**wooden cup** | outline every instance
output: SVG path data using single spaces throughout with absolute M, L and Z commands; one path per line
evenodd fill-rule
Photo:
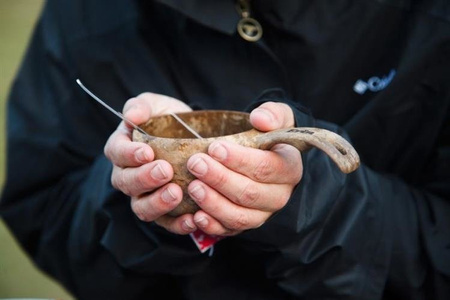
M 349 173 L 357 169 L 360 163 L 359 156 L 353 147 L 340 135 L 324 129 L 308 127 L 287 128 L 268 132 L 260 132 L 251 126 L 248 113 L 235 111 L 203 110 L 184 113 L 176 114 L 204 139 L 197 138 L 170 114 L 151 118 L 140 127 L 154 138 L 151 139 L 134 129 L 133 140 L 150 144 L 155 154 L 155 159 L 166 160 L 172 165 L 174 172 L 173 182 L 179 185 L 183 191 L 183 201 L 168 215 L 177 216 L 187 213 L 195 213 L 199 208 L 195 202 L 191 199 L 187 191 L 188 184 L 196 178 L 187 170 L 186 162 L 193 154 L 201 152 L 206 153 L 210 144 L 217 140 L 230 141 L 248 147 L 266 150 L 279 143 L 289 144 L 295 147 L 301 152 L 306 151 L 313 147 L 320 149 L 330 157 L 342 172 Z

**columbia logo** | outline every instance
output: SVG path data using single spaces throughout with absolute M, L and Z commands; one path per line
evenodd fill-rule
M 355 83 L 353 87 L 353 90 L 357 93 L 361 95 L 365 93 L 368 90 L 372 92 L 377 92 L 383 89 L 387 86 L 388 86 L 394 77 L 396 73 L 397 72 L 393 69 L 392 69 L 389 74 L 381 78 L 376 76 L 369 78 L 366 82 L 360 79 L 358 79 Z

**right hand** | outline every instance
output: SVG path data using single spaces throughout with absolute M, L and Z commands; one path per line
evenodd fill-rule
M 127 195 L 131 197 L 131 207 L 136 216 L 143 221 L 149 222 L 153 221 L 172 232 L 180 234 L 187 234 L 196 230 L 192 215 L 188 214 L 180 216 L 176 218 L 165 215 L 181 202 L 183 194 L 181 188 L 177 185 L 169 182 L 173 176 L 173 169 L 167 161 L 161 160 L 154 160 L 154 153 L 151 147 L 147 144 L 132 141 L 132 127 L 122 121 L 109 138 L 104 148 L 104 153 L 113 165 L 111 180 L 113 186 Z M 125 117 L 136 124 L 142 124 L 152 117 L 170 113 L 189 112 L 191 108 L 179 100 L 162 95 L 150 93 L 144 93 L 136 97 L 129 99 L 124 106 L 123 112 Z

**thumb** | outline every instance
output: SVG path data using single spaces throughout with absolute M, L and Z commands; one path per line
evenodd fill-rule
M 123 109 L 123 113 L 124 117 L 138 125 L 143 123 L 147 121 L 151 117 L 152 113 L 152 109 L 151 105 L 147 104 L 141 97 L 135 97 L 128 100 L 125 104 Z
M 253 127 L 259 130 L 264 131 L 268 131 L 285 128 L 292 127 L 295 125 L 294 116 L 292 109 L 288 105 L 284 103 L 266 102 L 252 111 L 250 115 L 250 121 Z
M 174 112 L 174 113 L 191 111 L 192 110 L 188 105 L 181 101 L 177 99 L 164 95 L 147 92 L 141 94 L 134 98 L 129 99 L 125 104 L 123 110 L 124 116 L 133 122 L 137 124 L 141 124 L 147 121 L 151 117 L 171 113 L 169 112 Z

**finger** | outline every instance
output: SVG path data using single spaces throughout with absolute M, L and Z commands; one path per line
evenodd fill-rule
M 104 152 L 107 158 L 115 165 L 123 168 L 128 167 L 134 167 L 139 166 L 152 161 L 154 158 L 154 153 L 150 146 L 144 143 L 134 142 L 131 141 L 124 128 L 119 128 L 111 135 L 106 144 L 104 148 Z
M 155 116 L 166 114 L 172 112 L 182 112 L 193 111 L 190 107 L 181 101 L 167 96 L 153 93 L 146 92 L 141 94 L 134 98 L 129 99 L 124 106 L 123 112 L 125 117 L 131 121 L 136 124 L 141 124 L 147 121 L 150 117 Z
M 240 206 L 230 201 L 225 197 L 199 180 L 195 180 L 189 185 L 188 190 L 189 194 L 204 212 L 219 222 L 223 227 L 221 230 L 220 226 L 211 219 L 203 215 L 206 219 L 202 219 L 197 212 L 194 216 L 194 221 L 199 228 L 210 234 L 222 235 L 226 235 L 233 231 L 240 231 L 258 227 L 263 223 L 271 216 L 272 212 L 261 211 Z
M 172 167 L 168 162 L 161 160 L 157 160 L 155 161 L 136 168 L 121 168 L 114 166 L 112 171 L 111 182 L 114 187 L 129 196 L 136 197 L 142 194 L 147 193 L 156 189 L 170 181 L 173 176 L 173 171 Z
M 123 113 L 124 117 L 132 122 L 137 125 L 145 123 L 152 115 L 152 111 L 151 104 L 138 96 L 134 98 L 129 99 L 125 104 L 123 109 Z M 129 123 L 125 123 L 126 127 L 131 129 L 132 127 Z
M 265 151 L 242 146 L 237 144 L 223 141 L 215 141 L 208 147 L 208 154 L 217 161 L 232 170 L 248 177 L 255 181 L 265 183 L 298 183 L 302 175 L 303 168 L 301 154 L 295 147 L 284 144 L 275 145 L 270 151 Z
M 225 227 L 217 220 L 208 214 L 201 210 L 197 211 L 193 218 L 195 226 L 200 229 L 205 233 L 209 235 L 218 236 L 233 236 L 238 234 L 244 230 L 233 230 Z
M 162 187 L 150 194 L 146 194 L 142 196 L 138 197 L 132 197 L 131 202 L 131 206 L 132 210 L 136 215 L 139 219 L 145 222 L 150 222 L 155 220 L 166 214 L 172 210 L 181 202 L 182 198 L 182 192 L 181 188 L 177 185 L 173 183 L 170 183 L 163 187 Z
M 105 146 L 104 151 L 106 156 L 116 165 L 122 167 L 138 166 L 151 161 L 154 159 L 154 154 L 150 146 L 143 143 L 137 144 L 130 143 L 131 139 L 132 126 L 125 122 L 122 122 L 117 129 L 111 136 Z M 152 116 L 170 112 L 168 111 L 176 112 L 191 111 L 191 108 L 179 100 L 162 95 L 150 93 L 143 93 L 136 97 L 130 99 L 125 103 L 123 111 L 126 118 L 135 124 L 140 124 L 144 123 Z
M 193 220 L 193 214 L 186 214 L 175 218 L 165 215 L 155 220 L 155 223 L 169 231 L 176 234 L 185 235 L 193 232 L 197 230 L 197 226 L 195 224 Z
M 267 102 L 252 111 L 250 115 L 250 121 L 253 126 L 257 129 L 264 131 L 269 131 L 284 128 L 292 127 L 295 125 L 295 121 L 293 112 L 289 105 L 283 103 Z
M 294 184 L 278 184 L 260 183 L 256 182 L 244 175 L 231 171 L 221 164 L 215 161 L 205 154 L 197 154 L 189 159 L 187 165 L 190 172 L 199 179 L 235 203 L 241 206 L 266 211 L 274 211 L 283 207 L 289 198 Z

